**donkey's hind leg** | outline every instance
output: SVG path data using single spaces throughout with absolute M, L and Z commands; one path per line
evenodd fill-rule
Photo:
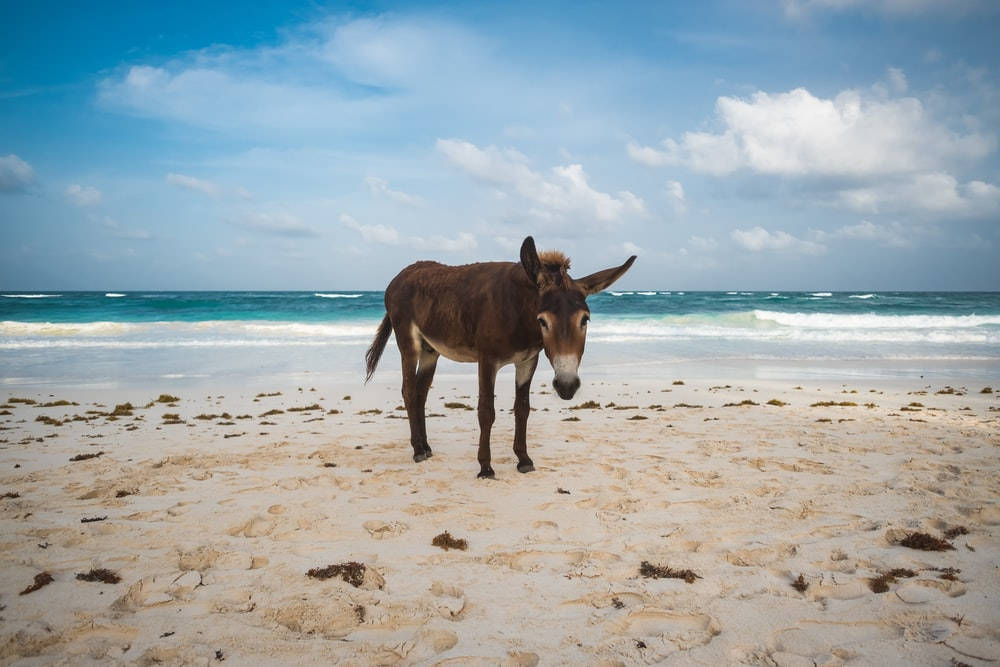
M 409 331 L 397 329 L 395 333 L 401 357 L 402 383 L 402 396 L 407 413 L 410 430 L 410 440 L 413 451 L 413 458 L 415 462 L 423 461 L 431 455 L 426 442 L 426 433 L 424 423 L 424 402 L 426 398 L 426 389 L 421 400 L 420 385 L 425 385 L 429 388 L 429 378 L 424 382 L 418 381 L 418 364 L 421 358 L 421 350 L 419 342 L 415 341 Z
M 418 454 L 422 454 L 424 459 L 433 455 L 428 443 L 426 431 L 425 409 L 426 401 L 436 368 L 439 354 L 424 343 L 420 353 L 416 374 L 416 412 L 420 415 L 417 421 L 419 442 L 422 446 L 421 452 L 417 452 L 415 446 L 415 460 L 422 460 L 417 458 Z

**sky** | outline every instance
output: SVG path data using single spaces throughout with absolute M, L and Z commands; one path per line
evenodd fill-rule
M 401 268 L 418 259 L 454 264 L 515 259 L 524 236 L 570 255 L 577 276 L 639 257 L 618 288 L 677 290 L 1000 290 L 1000 3 L 987 0 L 712 0 L 696 3 L 512 2 L 130 2 L 0 3 L 0 163 L 0 290 L 381 290 Z

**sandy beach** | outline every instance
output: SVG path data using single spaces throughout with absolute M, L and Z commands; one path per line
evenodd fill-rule
M 394 374 L 386 371 L 370 385 L 258 386 L 170 394 L 163 389 L 7 391 L 0 413 L 0 559 L 0 661 L 4 664 L 447 664 L 520 665 L 548 664 L 987 665 L 1000 660 L 1000 576 L 998 572 L 1000 393 L 984 393 L 985 386 L 905 379 L 849 382 L 718 381 L 702 378 L 591 381 L 568 403 L 536 380 L 527 442 L 538 470 L 524 476 L 514 470 L 511 383 L 500 379 L 492 450 L 497 480 L 476 480 L 475 374 L 443 375 L 436 380 L 428 404 L 432 460 L 414 465 Z M 445 532 L 466 547 L 445 549 L 432 543 Z

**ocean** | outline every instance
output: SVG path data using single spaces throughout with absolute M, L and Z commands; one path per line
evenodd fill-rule
M 124 292 L 0 293 L 0 383 L 9 386 L 115 386 L 167 381 L 240 383 L 252 379 L 330 377 L 339 381 L 363 381 L 363 355 L 384 312 L 382 292 L 360 291 L 296 292 Z M 1000 376 L 1000 292 L 687 292 L 651 290 L 605 292 L 588 298 L 592 316 L 581 374 L 668 374 L 678 365 L 722 368 L 748 363 L 757 368 L 840 369 L 848 375 L 944 375 L 990 379 Z M 398 354 L 387 349 L 379 373 L 398 368 Z M 473 366 L 443 364 L 439 371 L 475 373 Z

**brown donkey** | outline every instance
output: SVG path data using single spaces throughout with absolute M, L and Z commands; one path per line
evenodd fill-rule
M 629 269 L 637 257 L 631 256 L 624 264 L 575 280 L 568 275 L 569 260 L 558 251 L 538 254 L 531 236 L 523 241 L 519 262 L 486 262 L 453 267 L 423 260 L 403 269 L 385 289 L 386 314 L 366 355 L 367 380 L 371 379 L 389 337 L 394 331 L 402 362 L 402 393 L 409 422 L 415 462 L 432 456 L 425 429 L 425 404 L 439 355 L 458 362 L 478 363 L 479 377 L 478 419 L 481 430 L 478 449 L 479 477 L 494 477 L 490 452 L 490 432 L 495 419 L 494 390 L 496 375 L 500 367 L 514 363 L 516 384 L 514 449 L 520 473 L 535 470 L 526 450 L 526 426 L 529 413 L 529 388 L 542 348 L 556 373 L 552 385 L 562 399 L 571 399 L 580 385 L 577 371 L 584 349 L 589 312 L 585 298 L 610 286 Z

